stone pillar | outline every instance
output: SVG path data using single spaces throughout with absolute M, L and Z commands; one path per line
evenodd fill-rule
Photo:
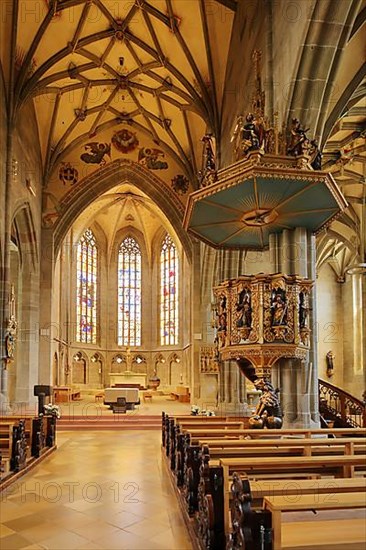
M 37 400 L 33 394 L 34 385 L 38 384 L 38 364 L 36 359 L 39 354 L 39 328 L 38 305 L 40 303 L 39 282 L 39 275 L 38 271 L 33 271 L 27 267 L 22 274 L 21 309 L 21 322 L 18 335 L 19 343 L 17 347 L 16 359 L 15 364 L 10 368 L 14 369 L 15 379 L 15 396 L 14 410 L 22 414 L 27 406 L 30 405 L 32 409 L 36 404 Z
M 201 265 L 200 243 L 196 241 L 193 245 L 192 285 L 192 303 L 193 329 L 193 346 L 191 366 L 191 403 L 195 404 L 200 398 L 201 377 L 200 376 L 200 348 L 202 344 L 202 309 L 200 291 Z
M 52 315 L 53 281 L 55 259 L 54 256 L 54 249 L 53 232 L 51 228 L 43 228 L 41 238 L 42 247 L 41 276 L 41 285 L 42 291 L 40 303 L 40 338 L 39 347 L 40 351 L 39 360 L 39 384 L 51 385 L 52 381 L 52 365 L 53 337 L 59 335 L 55 333 L 57 327 L 50 322 Z
M 276 375 L 280 381 L 280 397 L 284 415 L 284 426 L 313 427 L 319 426 L 318 397 L 317 341 L 316 308 L 316 290 L 315 287 L 312 291 L 309 307 L 309 316 L 308 320 L 311 334 L 309 357 L 304 362 L 294 359 L 282 359 L 273 369 L 273 381 Z M 306 277 L 315 281 L 316 274 L 315 265 L 316 258 L 315 247 L 315 237 L 304 228 L 297 228 L 293 230 L 285 230 L 280 234 L 270 236 L 269 243 L 272 268 L 273 272 L 281 272 L 288 275 L 295 274 L 302 277 Z
M 243 398 L 243 378 L 235 361 L 222 361 L 220 368 L 219 399 L 218 408 L 221 415 L 230 414 L 235 414 L 242 415 L 244 410 L 243 403 L 244 399 Z
M 11 409 L 9 405 L 8 394 L 8 371 L 4 363 L 1 367 L 1 378 L 0 382 L 1 382 L 0 405 L 0 414 L 3 415 L 9 414 L 11 413 Z
M 306 379 L 306 384 L 309 391 L 309 402 L 311 418 L 311 424 L 315 423 L 315 426 L 320 426 L 319 403 L 318 374 L 318 334 L 317 311 L 317 302 L 316 298 L 317 294 L 317 288 L 315 283 L 310 296 L 309 310 L 309 326 L 311 330 L 310 337 L 310 347 L 308 371 L 308 376 Z M 316 239 L 314 235 L 309 235 L 307 246 L 308 248 L 308 277 L 316 282 Z
M 280 389 L 280 399 L 283 416 L 283 425 L 285 428 L 291 426 L 296 417 L 297 404 L 296 399 L 296 379 L 293 373 L 293 368 L 292 359 L 283 357 L 273 369 L 275 374 L 276 370 L 280 381 L 279 387 Z

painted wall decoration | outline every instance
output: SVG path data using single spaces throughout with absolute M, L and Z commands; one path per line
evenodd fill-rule
M 139 144 L 139 140 L 136 136 L 136 134 L 126 129 L 125 129 L 115 132 L 112 138 L 112 142 L 115 148 L 122 153 L 126 154 L 131 152 L 135 150 Z
M 60 165 L 59 172 L 59 177 L 60 181 L 62 181 L 64 185 L 68 184 L 72 185 L 77 183 L 78 181 L 78 170 L 75 168 L 69 163 L 62 162 Z
M 188 191 L 189 185 L 189 180 L 184 175 L 180 174 L 178 174 L 172 179 L 171 184 L 174 191 L 179 195 L 183 195 Z
M 84 162 L 88 164 L 98 164 L 102 166 L 106 165 L 105 155 L 111 158 L 111 143 L 106 143 L 90 142 L 85 145 L 84 148 L 86 151 L 85 153 L 81 154 L 80 159 Z
M 147 168 L 151 170 L 161 170 L 168 169 L 168 163 L 162 160 L 165 156 L 164 151 L 154 148 L 146 147 L 140 149 L 138 157 L 138 162 L 143 165 Z
M 54 211 L 55 212 L 50 212 L 43 215 L 42 218 L 42 226 L 48 228 L 52 227 L 55 223 L 59 217 L 60 215 L 58 212 Z

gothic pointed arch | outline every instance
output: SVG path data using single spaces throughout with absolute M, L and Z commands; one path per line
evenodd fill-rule
M 160 345 L 177 345 L 179 340 L 179 264 L 178 251 L 176 246 L 170 235 L 167 233 L 162 241 L 160 249 Z
M 118 254 L 118 345 L 127 346 L 141 346 L 141 324 L 142 312 L 141 305 L 142 283 L 142 256 L 140 246 L 138 242 L 132 235 L 127 234 L 120 244 Z
M 134 185 L 148 196 L 161 210 L 171 223 L 183 246 L 188 259 L 192 261 L 192 244 L 190 238 L 183 228 L 182 223 L 184 212 L 184 206 L 162 180 L 142 165 L 126 159 L 119 159 L 108 164 L 89 176 L 80 181 L 63 199 L 59 208 L 60 216 L 54 227 L 54 238 L 55 248 L 57 252 L 66 234 L 79 214 L 97 198 L 110 189 L 122 183 L 129 183 Z
M 87 228 L 79 240 L 77 246 L 76 275 L 76 342 L 93 344 L 97 343 L 98 329 L 98 288 L 99 252 L 96 237 L 91 229 Z
M 14 212 L 12 224 L 12 231 L 17 237 L 20 257 L 22 265 L 28 265 L 29 269 L 37 271 L 38 269 L 38 264 L 39 256 L 37 244 L 37 237 L 33 220 L 32 212 L 29 203 L 22 202 L 15 210 Z

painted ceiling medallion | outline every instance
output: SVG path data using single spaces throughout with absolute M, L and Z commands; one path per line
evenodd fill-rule
M 250 211 L 245 213 L 242 218 L 242 222 L 248 226 L 264 226 L 272 223 L 278 218 L 278 214 L 275 210 L 267 209 L 255 209 L 257 210 Z
M 131 152 L 135 150 L 139 144 L 139 140 L 136 136 L 136 134 L 126 129 L 122 129 L 114 134 L 112 138 L 112 143 L 117 150 L 122 153 L 126 154 Z
M 62 162 L 60 165 L 59 172 L 59 177 L 60 181 L 62 181 L 64 185 L 68 184 L 72 185 L 77 183 L 78 181 L 78 170 L 69 163 Z
M 177 174 L 172 180 L 171 184 L 174 191 L 179 195 L 184 195 L 188 191 L 189 185 L 189 181 L 184 175 L 180 174 Z

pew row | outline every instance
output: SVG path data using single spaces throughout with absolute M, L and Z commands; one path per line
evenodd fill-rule
M 362 495 L 364 504 L 366 504 L 364 494 L 366 487 L 366 478 L 303 480 L 262 480 L 254 481 L 234 473 L 231 488 L 231 512 L 232 530 L 228 537 L 227 550 L 238 550 L 244 547 L 256 548 L 260 546 L 271 550 L 274 524 L 271 511 L 263 506 L 263 498 L 268 497 L 280 497 L 291 503 L 297 503 L 305 495 L 310 496 L 311 510 L 315 509 L 318 502 L 340 503 L 339 493 L 358 493 Z M 307 532 L 307 526 L 302 524 L 299 528 L 302 542 Z M 294 536 L 291 528 L 286 537 L 294 543 Z M 308 518 L 304 517 L 303 522 Z
M 183 425 L 186 419 L 175 419 L 163 414 L 163 446 L 167 459 L 166 463 L 172 474 L 182 508 L 190 514 L 192 525 L 194 525 L 195 541 L 199 540 L 199 549 L 222 550 L 225 546 L 225 535 L 231 532 L 224 528 L 224 488 L 223 471 L 219 455 L 240 459 L 240 452 L 245 457 L 251 456 L 251 462 L 259 462 L 252 459 L 269 453 L 271 459 L 281 454 L 291 460 L 294 454 L 304 455 L 308 458 L 327 458 L 339 458 L 333 453 L 339 453 L 341 458 L 365 453 L 365 429 L 344 429 L 310 430 L 306 429 L 274 430 L 233 430 L 225 423 L 225 427 L 217 429 L 211 422 L 212 418 L 207 418 L 203 428 L 192 422 L 193 427 L 186 430 Z M 334 464 L 318 471 L 280 471 L 274 476 L 280 480 L 283 476 L 287 482 L 292 479 L 301 482 L 324 475 L 343 475 L 338 459 L 338 465 L 334 469 Z M 261 478 L 274 477 L 272 472 L 259 473 Z M 354 441 L 344 437 L 354 435 Z M 209 442 L 210 451 L 203 445 Z M 365 457 L 361 458 L 361 463 L 365 462 Z M 351 477 L 345 481 L 354 481 Z M 227 481 L 225 491 L 229 489 Z M 348 470 L 351 474 L 353 466 Z M 211 461 L 209 451 L 213 456 Z
M 271 512 L 272 526 L 272 550 L 279 550 L 287 548 L 292 550 L 300 545 L 303 548 L 308 546 L 307 539 L 310 533 L 311 542 L 314 543 L 314 536 L 311 532 L 314 528 L 310 531 L 303 528 L 299 529 L 300 536 L 297 537 L 297 542 L 286 533 L 286 524 L 282 523 L 282 514 L 288 512 L 299 512 L 329 510 L 345 510 L 366 509 L 366 504 L 365 495 L 362 493 L 338 493 L 336 499 L 330 499 L 323 495 L 315 495 L 311 494 L 301 495 L 292 501 L 288 498 L 281 496 L 264 496 L 264 509 Z M 319 544 L 319 537 L 322 537 L 322 545 L 334 548 L 342 548 L 346 545 L 348 549 L 363 548 L 366 542 L 365 529 L 365 519 L 360 519 L 357 523 L 353 522 L 353 532 L 344 532 L 345 525 L 342 525 L 340 529 L 338 524 L 339 518 L 328 523 L 332 524 L 328 530 L 325 537 L 321 534 L 322 529 L 317 526 L 316 531 L 316 544 Z M 354 544 L 352 544 L 350 538 L 352 535 Z
M 55 430 L 56 422 L 54 417 L 41 415 L 38 417 L 33 417 L 7 416 L 0 420 L 0 450 L 2 466 L 1 467 L 1 478 L 2 482 L 12 473 L 18 472 L 24 469 L 31 460 L 38 458 L 55 445 Z
M 259 479 L 264 475 L 276 478 L 279 474 L 283 473 L 291 479 L 291 475 L 300 473 L 306 475 L 312 474 L 324 476 L 331 476 L 345 478 L 350 478 L 354 476 L 356 470 L 366 471 L 366 455 L 345 455 L 343 456 L 322 456 L 268 457 L 264 457 L 254 463 L 251 458 L 220 458 L 220 466 L 222 467 L 223 483 L 223 488 L 227 487 L 234 473 L 244 473 L 249 478 Z M 224 526 L 226 535 L 230 532 L 230 521 L 229 504 L 226 490 L 224 493 L 224 507 L 225 513 Z

